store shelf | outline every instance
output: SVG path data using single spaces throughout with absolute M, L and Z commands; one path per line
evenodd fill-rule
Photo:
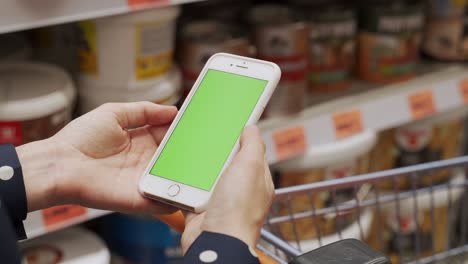
M 4 0 L 0 0 L 0 33 L 5 33 L 46 26 L 107 16 L 127 13 L 138 10 L 181 4 L 190 2 L 201 1 L 199 0 L 102 0 L 98 1 L 90 0 L 43 0 L 39 1 L 31 0 L 20 0 L 16 1 Z
M 29 213 L 26 220 L 24 221 L 24 225 L 28 239 L 40 236 L 44 234 L 68 227 L 105 215 L 111 213 L 107 211 L 86 208 L 72 205 L 73 206 L 61 206 L 35 212 Z
M 453 66 L 428 64 L 420 67 L 421 74 L 416 79 L 399 84 L 377 87 L 373 85 L 358 83 L 338 99 L 312 106 L 296 116 L 266 120 L 260 123 L 267 149 L 267 158 L 270 164 L 302 154 L 308 149 L 354 135 L 365 130 L 379 131 L 463 106 L 468 103 L 468 70 L 460 66 Z M 323 100 L 331 99 L 332 94 L 318 99 Z M 317 95 L 316 98 L 311 98 L 309 103 L 317 103 Z

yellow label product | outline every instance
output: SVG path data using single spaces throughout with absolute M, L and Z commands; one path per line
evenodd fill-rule
M 97 54 L 98 54 L 97 46 L 96 29 L 96 24 L 91 21 L 83 21 L 78 23 L 79 32 L 80 36 L 79 41 L 78 48 L 79 68 L 80 72 L 88 74 L 97 74 L 98 72 Z
M 152 23 L 150 24 L 137 24 L 135 30 L 135 78 L 138 80 L 142 80 L 155 78 L 168 73 L 173 64 L 173 45 L 172 41 L 160 41 L 163 40 L 174 39 L 174 31 L 164 23 Z

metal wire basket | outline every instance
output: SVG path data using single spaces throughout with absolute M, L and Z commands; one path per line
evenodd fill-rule
M 468 197 L 465 192 L 468 184 L 465 174 L 468 163 L 468 156 L 363 175 L 279 189 L 270 214 L 261 234 L 262 240 L 258 247 L 264 252 L 279 263 L 286 263 L 296 256 L 327 244 L 347 238 L 355 238 L 365 242 L 376 250 L 384 253 L 391 258 L 392 263 L 468 263 Z M 317 204 L 317 200 L 327 201 Z

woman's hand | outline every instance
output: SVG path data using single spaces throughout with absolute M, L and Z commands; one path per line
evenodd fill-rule
M 174 211 L 174 209 L 143 197 L 138 191 L 138 181 L 156 150 L 177 112 L 175 107 L 157 105 L 149 102 L 117 103 L 106 104 L 73 121 L 54 136 L 49 139 L 24 145 L 17 148 L 20 160 L 23 165 L 23 172 L 28 202 L 28 210 L 32 211 L 60 204 L 73 203 L 95 208 L 132 213 L 166 213 Z
M 214 191 L 206 211 L 200 214 L 194 214 L 190 213 L 186 215 L 186 224 L 182 239 L 182 243 L 183 251 L 186 252 L 190 246 L 202 231 L 207 231 L 225 234 L 235 237 L 243 241 L 252 248 L 254 248 L 258 239 L 261 227 L 268 212 L 274 195 L 274 188 L 268 165 L 265 159 L 265 149 L 258 127 L 252 126 L 246 128 L 241 137 L 240 143 L 241 147 L 238 153 L 219 181 Z

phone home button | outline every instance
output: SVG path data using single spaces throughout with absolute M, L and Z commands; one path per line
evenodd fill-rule
M 180 186 L 176 184 L 172 184 L 174 185 L 169 186 L 168 190 L 168 194 L 170 197 L 174 197 L 178 195 L 180 191 Z

